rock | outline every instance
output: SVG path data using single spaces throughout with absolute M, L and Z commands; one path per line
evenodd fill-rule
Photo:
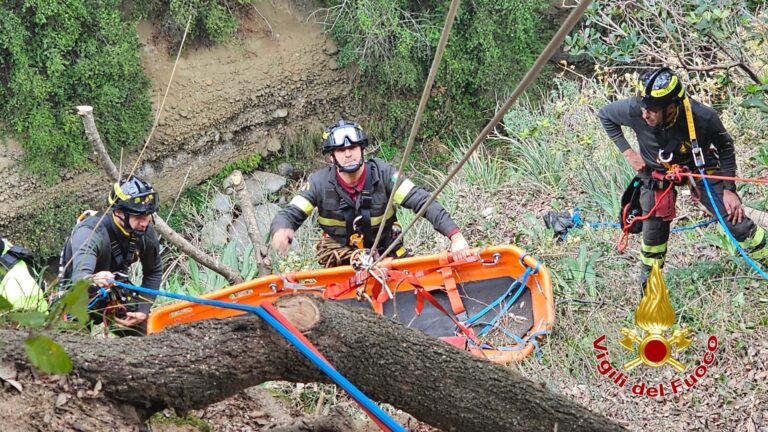
M 55 407 L 59 408 L 63 406 L 67 403 L 71 396 L 65 393 L 59 393 L 57 397 L 55 403 Z
M 280 211 L 280 207 L 275 204 L 271 203 L 267 203 L 256 206 L 255 210 L 257 223 L 261 234 L 266 238 L 266 235 L 268 235 L 271 222 L 275 215 Z
M 206 223 L 203 227 L 200 234 L 200 241 L 204 247 L 214 247 L 227 245 L 228 239 L 228 230 L 231 220 L 231 213 L 225 213 L 220 216 L 214 221 Z
M 290 163 L 284 162 L 278 165 L 278 172 L 281 176 L 285 177 L 289 177 L 293 175 L 294 171 L 293 167 Z
M 266 242 L 267 237 L 269 233 L 269 227 L 274 216 L 281 209 L 277 205 L 270 203 L 258 205 L 254 208 L 257 225 L 262 241 Z M 238 254 L 244 254 L 247 245 L 251 243 L 248 235 L 247 228 L 242 218 L 239 218 L 229 227 L 228 232 L 230 240 L 236 241 Z
M 340 66 L 338 62 L 334 59 L 330 59 L 328 65 L 329 69 L 332 70 L 336 70 L 340 68 Z
M 326 39 L 325 46 L 324 44 L 323 50 L 326 54 L 330 56 L 335 55 L 339 52 L 337 45 L 330 39 Z
M 489 217 L 495 213 L 495 209 L 492 207 L 487 207 L 481 211 L 481 215 L 486 218 Z
M 222 213 L 230 213 L 232 210 L 232 203 L 229 197 L 221 192 L 217 192 L 215 196 L 214 195 L 213 205 L 216 210 Z
M 272 115 L 275 118 L 284 118 L 288 116 L 288 110 L 284 108 L 280 108 L 276 110 L 275 110 Z
M 251 196 L 251 201 L 253 205 L 257 205 L 263 203 L 267 194 L 275 193 L 284 187 L 287 181 L 285 177 L 272 173 L 259 171 L 255 171 L 250 177 L 246 179 L 246 186 Z

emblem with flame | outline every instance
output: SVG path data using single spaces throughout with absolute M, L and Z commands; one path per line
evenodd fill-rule
M 676 317 L 669 298 L 669 293 L 659 266 L 654 264 L 649 277 L 644 295 L 635 314 L 635 324 L 647 333 L 643 338 L 636 331 L 624 328 L 620 329 L 623 335 L 620 345 L 632 352 L 637 352 L 638 357 L 624 364 L 624 369 L 628 371 L 642 363 L 650 367 L 656 368 L 668 364 L 680 372 L 684 372 L 687 367 L 671 356 L 674 347 L 675 352 L 680 352 L 689 346 L 691 342 L 689 329 L 675 330 L 669 338 L 664 334 L 674 323 Z

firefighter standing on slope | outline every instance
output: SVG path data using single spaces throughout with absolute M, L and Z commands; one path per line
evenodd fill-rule
M 653 215 L 642 221 L 642 235 L 641 256 L 642 266 L 641 281 L 644 287 L 653 264 L 664 265 L 671 222 L 674 217 L 676 192 L 674 188 L 661 199 L 662 192 L 669 184 L 659 177 L 675 164 L 698 173 L 684 104 L 690 103 L 695 133 L 701 153 L 697 158 L 703 159 L 705 173 L 733 177 L 737 169 L 733 142 L 717 114 L 713 109 L 687 97 L 680 79 L 669 68 L 661 68 L 644 75 L 641 82 L 641 95 L 609 103 L 599 111 L 599 118 L 605 130 L 629 163 L 637 171 L 640 181 L 640 203 L 644 217 L 659 202 Z M 768 262 L 765 231 L 746 216 L 733 180 L 708 180 L 715 200 L 728 228 L 742 247 L 758 261 Z M 700 201 L 711 214 L 715 211 L 699 178 L 695 183 Z M 628 126 L 636 133 L 640 153 L 631 148 L 620 127 Z
M 316 207 L 319 213 L 318 222 L 324 232 L 324 237 L 318 245 L 318 261 L 327 267 L 348 264 L 351 253 L 358 248 L 371 248 L 381 223 L 385 224 L 378 250 L 379 254 L 388 248 L 396 235 L 396 212 L 392 207 L 385 217 L 384 212 L 398 174 L 395 167 L 377 158 L 365 161 L 364 150 L 368 142 L 367 134 L 355 123 L 340 120 L 324 132 L 323 154 L 328 155 L 332 165 L 311 174 L 307 184 L 273 220 L 270 229 L 273 248 L 279 253 L 286 254 L 295 232 Z M 469 254 L 469 246 L 458 227 L 439 203 L 432 201 L 424 215 L 438 231 L 450 239 L 454 259 L 465 259 Z M 430 195 L 423 189 L 404 178 L 394 196 L 394 204 L 418 211 Z M 400 245 L 392 255 L 399 257 L 406 255 L 406 250 Z

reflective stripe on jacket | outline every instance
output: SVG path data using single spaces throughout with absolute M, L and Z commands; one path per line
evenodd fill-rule
M 298 229 L 316 207 L 318 210 L 318 222 L 324 232 L 340 244 L 348 245 L 348 236 L 343 206 L 348 195 L 339 184 L 334 166 L 329 166 L 312 174 L 304 188 L 292 200 L 289 205 L 282 209 L 273 219 L 270 229 L 272 233 L 282 228 Z M 380 159 L 374 158 L 366 162 L 367 175 L 371 176 L 372 185 L 371 221 L 372 230 L 375 234 L 384 219 L 385 227 L 382 238 L 391 239 L 391 229 L 396 220 L 396 212 L 392 208 L 384 218 L 384 211 L 397 178 L 396 167 Z M 417 212 L 429 197 L 429 193 L 406 178 L 402 182 L 395 194 L 394 203 Z M 437 201 L 432 201 L 424 215 L 438 232 L 446 236 L 459 229 L 448 213 Z
M 7 270 L 4 266 L 0 266 L 0 295 L 10 302 L 14 309 L 23 310 L 37 310 L 41 312 L 46 312 L 48 307 L 43 291 L 30 271 L 25 261 L 20 259 Z M 6 255 L 12 246 L 6 239 L 4 242 L 5 246 L 4 250 L 0 251 L 0 255 Z

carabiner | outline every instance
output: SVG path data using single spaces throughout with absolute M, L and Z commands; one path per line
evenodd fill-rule
M 658 154 L 658 158 L 660 162 L 665 163 L 670 163 L 673 158 L 674 154 L 672 153 L 670 153 L 669 157 L 665 158 L 664 155 L 665 154 L 664 149 L 660 149 Z

